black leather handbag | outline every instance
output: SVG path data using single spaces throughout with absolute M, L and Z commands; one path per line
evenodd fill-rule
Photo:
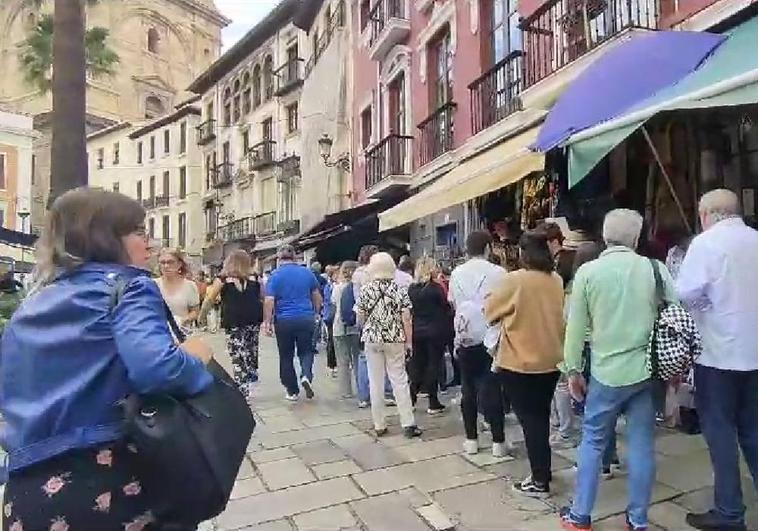
M 182 528 L 190 527 L 219 515 L 225 509 L 255 427 L 255 422 L 249 405 L 228 373 L 214 360 L 207 366 L 215 381 L 207 390 L 193 397 L 179 399 L 168 395 L 144 396 L 131 395 L 124 402 L 124 427 L 127 440 L 136 449 L 137 473 L 145 492 L 152 501 L 152 512 L 164 526 Z M 167 316 L 172 330 L 180 342 L 186 337 L 168 311 Z

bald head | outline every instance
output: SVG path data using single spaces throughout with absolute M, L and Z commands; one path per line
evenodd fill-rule
M 723 220 L 740 216 L 740 206 L 738 196 L 730 190 L 726 189 L 716 189 L 703 195 L 699 204 L 699 213 L 702 226 L 704 230 L 707 230 L 718 222 Z

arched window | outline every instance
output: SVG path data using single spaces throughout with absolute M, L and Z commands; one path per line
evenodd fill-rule
M 232 107 L 231 94 L 231 90 L 228 86 L 224 91 L 223 96 L 223 122 L 225 126 L 231 125 Z
M 270 100 L 273 96 L 274 91 L 273 68 L 273 59 L 270 55 L 266 57 L 264 62 L 263 73 L 263 81 L 266 101 Z
M 159 53 L 160 35 L 156 28 L 149 28 L 147 35 L 147 47 L 149 52 L 157 54 Z
M 256 108 L 261 104 L 261 70 L 260 65 L 255 65 L 253 72 L 253 78 L 252 82 L 253 86 L 253 107 Z
M 250 76 L 249 72 L 245 72 L 243 76 L 242 85 L 243 95 L 242 93 L 243 107 L 243 112 L 245 115 L 250 113 L 251 109 L 251 95 L 250 80 Z
M 241 82 L 239 78 L 234 81 L 233 109 L 233 118 L 235 123 L 239 121 L 241 114 L 241 96 L 240 92 L 241 88 Z
M 151 95 L 146 98 L 145 103 L 145 118 L 149 119 L 156 118 L 165 114 L 165 106 L 163 101 L 158 97 L 154 95 Z

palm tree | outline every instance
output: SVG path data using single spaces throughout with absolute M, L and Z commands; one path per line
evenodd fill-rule
M 55 0 L 51 26 L 49 20 L 43 19 L 26 42 L 21 61 L 26 69 L 25 77 L 41 90 L 52 89 L 53 106 L 51 164 L 51 201 L 66 191 L 87 184 L 86 125 L 86 76 L 88 71 L 94 76 L 110 73 L 119 57 L 106 46 L 108 31 L 102 27 L 85 31 L 85 1 L 91 5 L 99 0 Z M 45 0 L 28 0 L 31 5 L 39 9 Z

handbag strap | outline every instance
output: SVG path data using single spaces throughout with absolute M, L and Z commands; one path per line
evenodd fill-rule
M 176 321 L 168 305 L 165 300 L 162 300 L 164 311 L 166 315 L 166 319 L 170 329 L 179 343 L 183 343 L 186 339 L 187 335 L 181 328 Z M 116 276 L 114 288 L 111 294 L 110 301 L 110 310 L 113 311 L 122 298 L 129 282 L 129 280 L 121 276 Z
M 659 360 L 657 336 L 659 325 L 659 316 L 665 305 L 664 298 L 664 292 L 663 281 L 655 259 L 649 257 L 648 259 L 653 271 L 655 286 L 655 291 L 656 303 L 658 310 L 658 314 L 654 320 L 649 349 L 650 351 L 650 363 L 651 375 L 654 379 L 658 376 L 659 368 Z
M 652 268 L 654 277 L 655 287 L 656 304 L 659 311 L 665 307 L 665 293 L 663 281 L 660 271 L 657 265 L 656 260 L 652 258 L 647 258 Z

